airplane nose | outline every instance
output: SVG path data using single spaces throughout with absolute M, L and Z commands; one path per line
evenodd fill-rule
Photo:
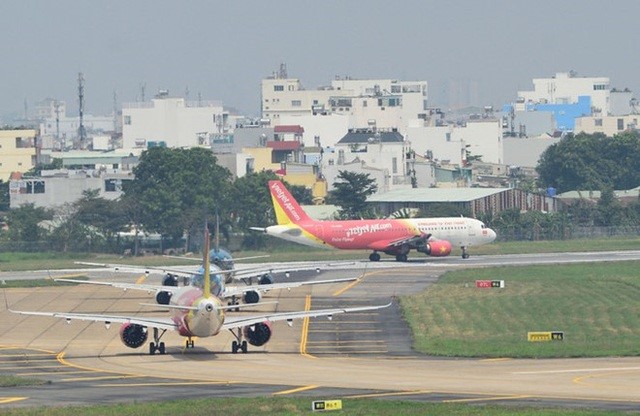
M 489 241 L 494 241 L 497 236 L 497 234 L 491 229 L 487 230 L 489 231 L 488 235 Z

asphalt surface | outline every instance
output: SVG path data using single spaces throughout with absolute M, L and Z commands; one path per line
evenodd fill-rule
M 251 348 L 248 354 L 230 354 L 231 335 L 224 332 L 213 338 L 196 340 L 196 349 L 184 351 L 182 338 L 175 334 L 166 334 L 167 355 L 148 356 L 145 348 L 130 350 L 120 342 L 117 325 L 106 331 L 102 323 L 71 322 L 45 317 L 27 317 L 11 314 L 0 306 L 0 373 L 32 377 L 46 381 L 44 385 L 1 389 L 0 407 L 127 402 L 199 397 L 249 397 L 275 395 L 331 398 L 362 397 L 444 402 L 521 404 L 538 406 L 640 410 L 640 357 L 582 359 L 516 360 L 449 359 L 423 356 L 412 351 L 410 333 L 395 302 L 391 307 L 380 311 L 335 315 L 332 320 L 313 318 L 307 322 L 295 322 L 291 328 L 284 323 L 276 323 L 271 341 L 263 347 Z M 400 264 L 389 260 L 377 263 L 359 262 L 331 266 L 320 275 L 310 272 L 293 273 L 291 279 L 322 279 L 365 275 L 362 280 L 353 284 L 311 286 L 269 293 L 265 299 L 280 301 L 247 313 L 385 304 L 394 296 L 418 292 L 435 282 L 442 272 L 460 267 L 480 267 L 493 265 L 632 260 L 640 260 L 640 251 L 619 252 L 501 256 L 476 256 L 466 260 L 451 258 L 413 260 Z M 12 309 L 29 310 L 162 315 L 161 311 L 139 305 L 152 299 L 151 294 L 87 285 L 78 286 L 5 290 Z M 137 281 L 141 275 L 103 272 L 98 275 L 103 280 Z M 0 273 L 0 280 L 36 276 L 41 272 Z M 145 283 L 155 283 L 153 275 Z

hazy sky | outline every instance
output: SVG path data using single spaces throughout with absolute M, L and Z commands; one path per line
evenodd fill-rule
M 489 0 L 481 1 L 429 0 L 311 1 L 303 0 L 171 1 L 1 0 L 0 5 L 1 54 L 0 75 L 0 114 L 23 114 L 25 99 L 31 108 L 36 101 L 49 97 L 66 100 L 69 113 L 77 112 L 77 75 L 82 71 L 85 78 L 85 114 L 108 114 L 113 106 L 113 91 L 117 93 L 118 103 L 136 101 L 144 82 L 147 100 L 160 89 L 168 89 L 171 96 L 183 96 L 188 87 L 191 99 L 220 100 L 248 115 L 259 115 L 260 81 L 286 62 L 290 77 L 299 78 L 307 90 L 328 84 L 337 75 L 358 78 L 390 78 L 429 81 L 430 104 L 443 106 L 454 83 L 475 85 L 477 105 L 500 105 L 515 98 L 518 90 L 532 90 L 531 80 L 573 70 L 582 76 L 610 76 L 612 87 L 633 89 L 635 97 L 640 96 L 640 54 L 638 48 L 640 0 L 587 1 L 583 0 Z

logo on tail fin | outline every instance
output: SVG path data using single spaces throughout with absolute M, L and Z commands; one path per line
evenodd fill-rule
M 303 221 L 310 221 L 310 219 L 290 193 L 280 181 L 269 181 L 269 187 L 275 211 L 278 224 L 283 225 L 291 223 L 297 223 Z

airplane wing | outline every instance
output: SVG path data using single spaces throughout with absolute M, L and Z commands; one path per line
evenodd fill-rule
M 308 317 L 315 317 L 326 316 L 330 317 L 337 314 L 377 310 L 389 307 L 392 303 L 391 302 L 385 305 L 381 305 L 364 307 L 342 308 L 314 310 L 307 311 L 287 312 L 276 313 L 245 317 L 229 317 L 228 315 L 222 328 L 230 330 L 246 326 L 254 325 L 266 321 L 273 322 L 286 320 L 291 321 L 294 319 L 300 319 Z
M 68 321 L 74 320 L 78 320 L 96 322 L 104 322 L 105 324 L 116 323 L 128 323 L 161 329 L 172 330 L 177 330 L 178 326 L 169 318 L 154 317 L 132 317 L 113 315 L 94 314 L 84 313 L 43 312 L 23 311 L 8 309 L 12 313 L 23 315 L 36 316 L 44 316 L 65 319 Z
M 271 284 L 251 285 L 235 287 L 226 287 L 225 291 L 220 296 L 226 298 L 234 296 L 238 296 L 250 291 L 266 292 L 272 290 L 285 289 L 289 289 L 308 285 L 327 284 L 357 281 L 358 277 L 353 278 L 334 279 L 315 281 L 293 282 L 277 283 Z
M 121 282 L 108 282 L 100 281 L 80 280 L 60 278 L 58 279 L 54 279 L 54 281 L 61 282 L 65 282 L 81 284 L 91 284 L 95 285 L 108 286 L 121 289 L 128 290 L 138 290 L 150 292 L 158 291 L 162 291 L 170 293 L 174 293 L 178 291 L 181 287 L 173 286 L 152 285 L 146 284 L 125 283 Z
M 152 272 L 163 273 L 169 273 L 183 277 L 192 277 L 199 274 L 198 272 L 176 268 L 158 267 L 151 267 L 130 265 L 84 262 L 73 262 L 77 264 L 98 267 L 109 268 L 116 272 L 121 272 L 140 273 L 151 274 Z
M 410 247 L 414 247 L 420 243 L 426 242 L 431 236 L 431 234 L 419 234 L 421 235 L 411 236 L 396 240 L 389 240 L 377 241 L 369 244 L 369 248 L 375 250 L 380 251 L 384 251 L 390 248 L 398 247 L 404 245 L 409 245 Z

